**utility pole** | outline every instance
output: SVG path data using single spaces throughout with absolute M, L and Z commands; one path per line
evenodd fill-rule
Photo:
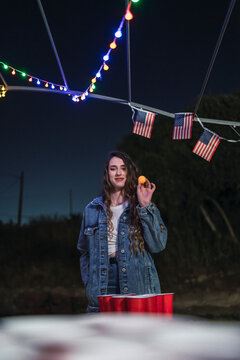
M 21 226 L 22 211 L 23 195 L 23 191 L 24 177 L 24 173 L 22 170 L 20 177 L 20 189 L 19 196 L 18 213 L 18 226 Z
M 73 213 L 72 208 L 72 189 L 70 189 L 69 196 L 69 213 L 70 217 L 71 217 Z

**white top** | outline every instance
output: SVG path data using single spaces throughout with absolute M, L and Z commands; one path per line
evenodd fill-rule
M 126 200 L 125 202 L 119 205 L 114 207 L 110 207 L 111 210 L 113 214 L 112 219 L 113 227 L 113 231 L 111 237 L 108 233 L 108 254 L 109 256 L 114 253 L 117 252 L 118 246 L 117 240 L 118 236 L 118 231 L 119 219 L 121 215 L 125 209 L 128 205 L 128 201 Z

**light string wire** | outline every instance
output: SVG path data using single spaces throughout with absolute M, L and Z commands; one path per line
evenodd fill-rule
M 16 68 L 9 65 L 1 61 L 0 62 L 5 70 L 9 69 L 8 68 L 12 70 L 12 75 L 14 76 L 16 73 L 17 72 L 23 76 L 24 78 L 27 77 L 29 82 L 32 83 L 33 79 L 36 80 L 36 84 L 38 85 L 42 85 L 40 84 L 43 83 L 45 84 L 45 87 L 49 87 L 51 84 L 51 88 L 54 89 L 55 87 L 59 87 L 61 91 L 62 90 L 67 91 L 67 89 L 64 85 L 53 83 L 55 82 L 51 82 L 29 74 Z

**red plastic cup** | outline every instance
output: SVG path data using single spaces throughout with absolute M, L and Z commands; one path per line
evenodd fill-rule
M 163 295 L 163 313 L 168 317 L 172 317 L 173 315 L 173 293 L 166 293 L 161 295 Z
M 150 294 L 146 296 L 147 300 L 147 312 L 150 313 L 156 313 L 157 311 L 157 296 L 154 294 Z
M 106 294 L 108 295 L 104 295 L 98 296 L 98 300 L 99 304 L 100 312 L 111 312 L 112 310 L 111 306 L 111 302 L 110 301 L 113 295 L 116 295 L 114 294 Z
M 110 301 L 111 305 L 112 311 L 117 312 L 125 312 L 126 310 L 126 296 L 124 295 L 113 295 Z
M 156 311 L 158 314 L 162 314 L 163 312 L 163 294 L 156 294 Z
M 104 310 L 103 300 L 103 296 L 98 296 L 98 300 L 100 312 L 103 312 Z
M 128 312 L 145 313 L 148 311 L 148 297 L 147 299 L 146 295 L 136 295 L 134 296 L 126 296 L 126 308 Z

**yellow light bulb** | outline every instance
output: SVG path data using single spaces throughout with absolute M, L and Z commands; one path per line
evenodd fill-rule
M 49 87 L 49 84 L 47 83 L 46 82 L 45 87 Z
M 110 67 L 106 64 L 104 64 L 103 68 L 106 72 L 109 68 Z
M 133 16 L 129 9 L 128 9 L 125 16 L 125 19 L 129 21 L 133 19 Z
M 111 50 L 112 49 L 115 49 L 117 46 L 115 41 L 113 41 L 110 45 Z
M 96 83 L 96 77 L 91 80 L 92 83 Z

